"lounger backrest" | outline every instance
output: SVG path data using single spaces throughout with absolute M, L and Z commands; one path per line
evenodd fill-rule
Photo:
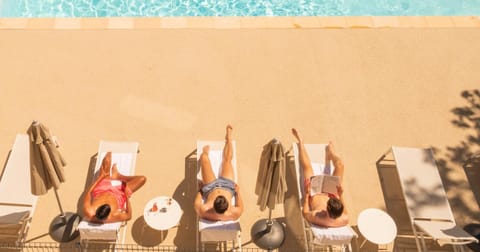
M 208 145 L 210 146 L 209 157 L 212 167 L 212 169 L 217 178 L 221 172 L 222 162 L 223 158 L 223 150 L 225 143 L 224 141 L 197 141 L 197 161 L 198 161 L 203 150 L 203 146 Z M 232 165 L 234 169 L 234 181 L 236 182 L 238 181 L 236 165 L 236 142 L 232 140 L 233 152 Z M 197 174 L 197 179 L 202 181 L 202 176 L 200 168 L 198 169 Z
M 30 148 L 28 135 L 24 134 L 18 134 L 16 137 L 15 142 L 9 156 L 4 170 L 1 177 L 0 184 L 0 203 L 34 205 L 36 203 L 37 197 L 31 193 L 30 172 Z
M 112 152 L 112 165 L 116 163 L 119 172 L 124 175 L 130 176 L 135 174 L 136 158 L 139 146 L 138 142 L 125 142 L 105 141 L 101 140 L 99 145 L 99 149 L 95 167 L 95 174 L 100 169 L 103 159 L 107 152 Z
M 327 144 L 304 144 L 304 146 L 311 162 L 314 175 L 327 174 L 332 174 L 334 169 L 333 163 L 325 164 L 325 151 Z M 294 158 L 295 160 L 296 173 L 299 183 L 297 183 L 298 189 L 301 194 L 300 201 L 304 194 L 304 185 L 303 168 L 300 164 L 299 154 L 298 143 L 293 143 Z
M 392 150 L 396 164 L 406 202 L 407 208 L 411 219 L 429 219 L 448 220 L 454 222 L 454 219 L 441 178 L 431 149 L 414 148 L 396 147 L 392 147 Z

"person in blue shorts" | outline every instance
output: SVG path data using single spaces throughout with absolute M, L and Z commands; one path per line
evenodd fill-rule
M 204 146 L 199 160 L 202 177 L 202 185 L 195 198 L 194 207 L 197 214 L 200 218 L 216 221 L 237 220 L 243 212 L 243 201 L 239 190 L 239 186 L 234 181 L 234 172 L 232 164 L 233 151 L 232 142 L 232 126 L 227 125 L 225 138 L 226 142 L 223 151 L 223 159 L 221 173 L 217 179 L 214 173 L 208 155 L 210 148 L 208 145 Z M 232 204 L 232 198 L 235 197 L 235 204 Z

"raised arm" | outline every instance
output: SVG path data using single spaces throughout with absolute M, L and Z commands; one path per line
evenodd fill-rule
M 194 204 L 194 208 L 196 212 L 199 217 L 202 217 L 204 213 L 203 201 L 201 192 L 199 191 L 196 196 L 195 199 Z
M 101 173 L 95 181 L 88 189 L 85 193 L 84 195 L 83 204 L 83 211 L 84 217 L 85 217 L 90 220 L 92 220 L 95 215 L 96 210 L 92 208 L 92 199 L 91 195 L 93 190 L 98 184 L 101 180 L 108 176 L 108 174 Z
M 121 211 L 123 212 L 115 211 L 113 214 L 112 213 L 110 218 L 108 218 L 106 222 L 115 222 L 126 221 L 130 220 L 132 216 L 132 212 L 131 205 L 129 201 L 129 199 L 127 199 L 126 202 L 126 211 Z
M 302 211 L 304 217 L 308 220 L 309 220 L 311 214 L 310 203 L 310 199 L 311 197 L 310 192 L 311 188 L 310 181 L 309 179 L 305 179 L 304 183 L 305 189 L 305 194 Z
M 238 184 L 235 184 L 236 200 L 234 211 L 234 214 L 237 220 L 240 217 L 244 210 L 243 198 L 240 192 L 240 189 Z

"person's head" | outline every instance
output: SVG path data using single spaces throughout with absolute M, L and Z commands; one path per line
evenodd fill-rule
M 111 211 L 111 207 L 107 204 L 104 204 L 99 207 L 98 207 L 96 211 L 95 216 L 98 220 L 102 220 L 106 219 Z
M 330 217 L 330 218 L 335 219 L 341 216 L 343 212 L 344 208 L 344 207 L 341 201 L 338 199 L 334 197 L 331 197 L 327 202 L 327 211 Z
M 229 205 L 227 200 L 224 196 L 220 195 L 218 196 L 217 196 L 214 202 L 214 208 L 216 213 L 222 214 L 227 210 Z

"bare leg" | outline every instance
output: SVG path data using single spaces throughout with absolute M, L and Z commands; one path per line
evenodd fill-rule
M 203 151 L 200 157 L 200 165 L 202 176 L 202 181 L 204 185 L 209 183 L 215 180 L 216 178 L 214 173 L 213 172 L 210 160 L 208 156 L 209 151 L 211 147 L 207 145 L 203 147 Z
M 103 177 L 103 175 L 110 175 L 111 162 L 111 158 L 112 154 L 111 152 L 107 152 L 104 158 L 103 158 L 101 166 L 100 171 L 101 172 L 100 177 Z
M 299 158 L 300 164 L 303 169 L 304 178 L 307 179 L 314 175 L 313 173 L 313 169 L 308 154 L 305 149 L 303 141 L 298 132 L 295 128 L 292 128 L 292 132 L 294 136 L 297 140 L 298 142 L 299 154 Z
M 222 169 L 221 176 L 225 178 L 227 178 L 233 181 L 234 181 L 234 172 L 232 164 L 233 154 L 232 135 L 232 131 L 233 129 L 231 125 L 227 125 L 226 129 L 225 144 L 223 152 L 223 156 Z
M 336 176 L 340 177 L 340 182 L 342 183 L 344 172 L 344 166 L 343 162 L 338 155 L 337 155 L 332 142 L 330 141 L 326 149 L 326 155 L 328 160 L 332 160 L 333 164 L 335 168 L 333 175 Z
M 138 175 L 139 176 L 125 176 L 118 172 L 116 164 L 114 164 L 112 168 L 112 179 L 115 179 L 120 180 L 125 182 L 127 186 L 132 192 L 136 191 L 146 183 L 146 178 L 147 177 Z

